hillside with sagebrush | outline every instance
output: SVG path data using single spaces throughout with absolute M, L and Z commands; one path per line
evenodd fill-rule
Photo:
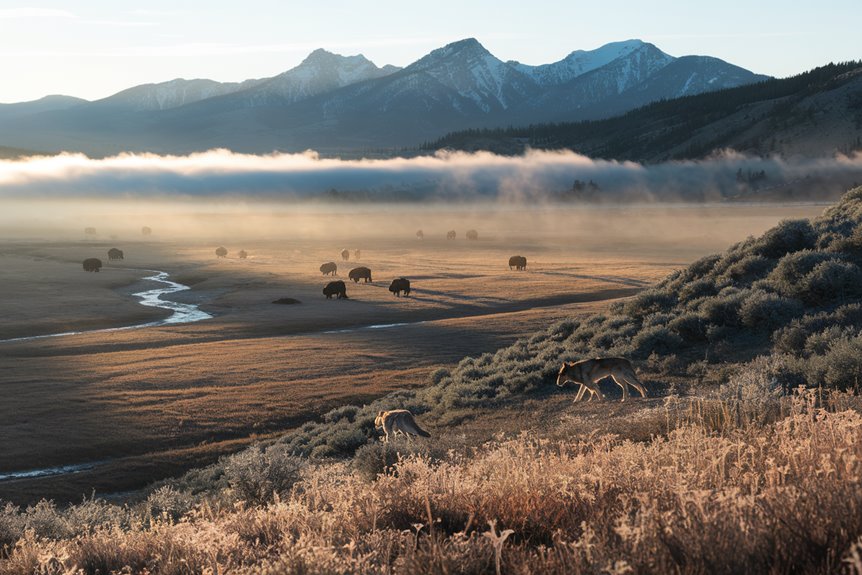
M 738 573 L 743 572 L 862 573 L 862 403 L 857 395 L 862 367 L 862 188 L 855 188 L 815 220 L 784 221 L 760 237 L 745 239 L 721 254 L 703 258 L 634 297 L 611 305 L 606 313 L 569 318 L 511 346 L 436 371 L 422 389 L 398 392 L 365 406 L 343 406 L 281 438 L 222 459 L 219 463 L 156 486 L 122 506 L 95 498 L 63 510 L 46 501 L 24 510 L 8 504 L 0 514 L 0 573 L 68 572 L 235 573 Z M 559 390 L 553 383 L 561 361 L 608 355 L 631 357 L 652 397 L 572 404 L 575 389 Z M 378 409 L 409 408 L 434 435 L 433 441 L 379 443 L 372 424 Z

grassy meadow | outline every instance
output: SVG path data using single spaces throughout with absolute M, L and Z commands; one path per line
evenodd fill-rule
M 681 240 L 619 247 L 603 272 L 597 255 L 586 275 L 570 236 L 538 259 L 537 294 L 508 285 L 500 300 L 525 302 L 523 308 L 490 304 L 473 316 L 458 318 L 443 300 L 420 301 L 430 322 L 451 322 L 443 340 L 460 330 L 504 334 L 468 349 L 473 334 L 451 347 L 430 351 L 407 385 L 395 373 L 430 349 L 431 331 L 391 332 L 388 342 L 362 332 L 354 344 L 403 350 L 403 360 L 374 358 L 362 372 L 373 378 L 377 365 L 392 365 L 392 384 L 361 395 L 332 391 L 332 403 L 318 402 L 286 432 L 274 430 L 249 447 L 122 498 L 89 497 L 71 506 L 46 501 L 6 505 L 0 514 L 0 573 L 700 573 L 862 573 L 862 402 L 857 394 L 862 361 L 862 192 L 858 187 L 816 218 L 790 217 L 716 255 L 691 254 L 686 265 L 657 255 L 671 253 Z M 248 321 L 266 315 L 254 303 L 214 282 L 210 310 L 229 297 L 241 313 L 227 313 L 214 324 L 135 336 L 159 350 L 159 338 L 185 339 L 191 355 L 213 345 L 225 358 L 245 349 L 247 362 L 233 373 L 265 368 L 252 362 L 253 323 L 283 348 L 276 322 Z M 622 403 L 614 385 L 606 385 L 609 401 L 572 404 L 576 388 L 558 389 L 552 384 L 561 361 L 612 355 L 632 358 L 651 396 Z M 433 438 L 380 443 L 372 423 L 378 409 L 409 408 Z M 571 290 L 608 289 L 622 281 L 638 293 L 586 302 L 557 300 Z M 485 247 L 463 266 L 471 269 L 524 246 L 513 241 L 504 248 Z M 101 343 L 82 339 L 56 344 L 67 355 L 71 346 L 98 353 Z M 42 345 L 17 348 L 21 357 L 52 353 Z M 212 264 L 201 262 L 194 273 L 211 281 Z M 580 275 L 606 286 L 577 288 Z M 118 354 L 135 352 L 133 343 L 120 339 Z M 532 305 L 537 297 L 547 298 L 547 307 Z M 102 349 L 97 366 L 114 352 Z M 495 284 L 484 274 L 481 286 Z

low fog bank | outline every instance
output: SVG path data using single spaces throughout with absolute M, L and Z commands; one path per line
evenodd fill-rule
M 0 162 L 0 199 L 21 198 L 123 197 L 138 198 L 171 197 L 259 198 L 288 200 L 413 202 L 492 201 L 523 203 L 571 201 L 609 202 L 630 201 L 700 202 L 704 201 L 778 199 L 806 200 L 838 197 L 842 190 L 862 180 L 862 154 L 815 159 L 754 158 L 728 151 L 706 160 L 670 162 L 652 165 L 592 159 L 567 151 L 530 151 L 516 158 L 485 153 L 439 152 L 433 156 L 366 160 L 323 159 L 311 151 L 301 154 L 243 155 L 220 149 L 186 156 L 163 156 L 148 154 L 127 154 L 101 159 L 72 154 Z

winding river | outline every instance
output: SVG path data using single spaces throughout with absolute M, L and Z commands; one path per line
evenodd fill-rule
M 66 332 L 14 338 L 0 340 L 0 343 L 19 342 L 82 334 L 111 332 L 150 327 L 154 327 L 177 324 L 190 323 L 212 318 L 212 315 L 199 309 L 198 304 L 189 304 L 161 299 L 167 295 L 190 289 L 189 286 L 169 280 L 167 272 L 156 270 L 141 270 L 147 272 L 151 272 L 153 275 L 142 278 L 141 281 L 147 281 L 163 284 L 157 288 L 134 293 L 132 296 L 140 299 L 139 303 L 144 306 L 165 309 L 173 312 L 170 316 L 164 319 L 121 327 Z
M 134 293 L 133 296 L 140 299 L 139 304 L 169 310 L 173 313 L 165 319 L 134 325 L 112 328 L 66 332 L 0 340 L 0 343 L 26 341 L 88 333 L 109 332 L 195 322 L 211 318 L 212 315 L 199 309 L 197 304 L 187 304 L 161 299 L 167 295 L 190 289 L 190 287 L 170 280 L 167 272 L 155 270 L 142 270 L 153 274 L 140 280 L 155 282 L 162 285 L 157 288 Z M 92 462 L 84 464 L 68 465 L 39 469 L 0 472 L 0 482 L 18 479 L 30 479 L 75 473 L 89 470 L 105 462 Z

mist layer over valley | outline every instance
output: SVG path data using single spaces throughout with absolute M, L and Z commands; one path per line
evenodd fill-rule
M 469 153 L 440 151 L 432 155 L 407 158 L 346 160 L 319 157 L 313 150 L 302 154 L 243 155 L 220 149 L 186 156 L 162 156 L 150 154 L 125 154 L 97 160 L 78 154 L 0 161 L 0 199 L 56 199 L 81 197 L 174 198 L 223 198 L 289 200 L 414 202 L 450 202 L 491 201 L 507 203 L 527 203 L 584 200 L 592 202 L 640 201 L 697 202 L 736 199 L 810 200 L 835 197 L 862 177 L 862 153 L 818 159 L 794 159 L 750 157 L 730 151 L 702 160 L 676 161 L 650 165 L 588 158 L 568 151 L 530 151 L 520 156 L 500 156 L 486 152 Z

